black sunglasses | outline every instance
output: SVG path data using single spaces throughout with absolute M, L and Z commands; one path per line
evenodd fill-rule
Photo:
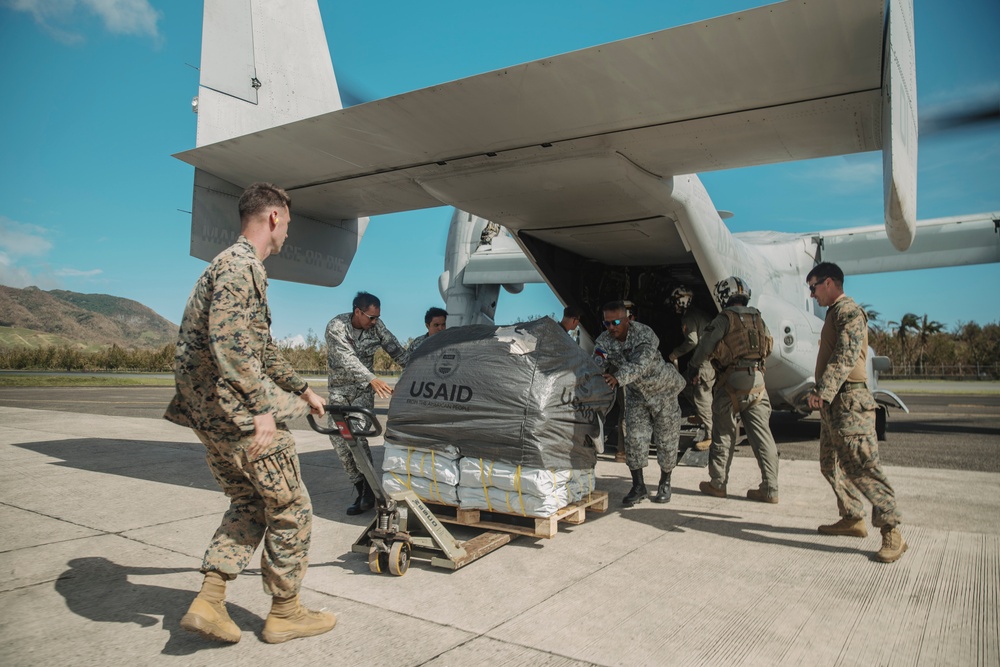
M 621 319 L 616 319 L 612 320 L 604 320 L 602 325 L 606 328 L 613 326 L 619 326 L 625 320 Z
M 823 283 L 830 278 L 825 278 L 812 284 L 808 284 L 810 294 L 815 294 L 815 289 L 816 291 L 817 286 Z

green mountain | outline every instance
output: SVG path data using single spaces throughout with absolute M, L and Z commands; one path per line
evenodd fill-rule
M 34 286 L 22 289 L 0 286 L 0 347 L 42 347 L 50 345 L 66 345 L 88 348 L 108 346 L 115 344 L 121 347 L 157 347 L 176 341 L 178 327 L 145 306 L 133 300 L 102 294 L 84 294 L 61 290 L 44 291 Z

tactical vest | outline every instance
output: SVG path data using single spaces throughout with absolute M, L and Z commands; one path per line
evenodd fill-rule
M 722 312 L 728 319 L 728 332 L 715 348 L 713 358 L 721 368 L 726 368 L 741 360 L 763 361 L 769 356 L 773 348 L 773 339 L 766 333 L 766 328 L 759 312 L 749 313 L 738 313 L 725 308 Z

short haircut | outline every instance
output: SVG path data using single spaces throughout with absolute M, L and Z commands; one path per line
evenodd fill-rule
M 363 312 L 370 307 L 373 306 L 380 308 L 380 299 L 376 296 L 364 291 L 359 291 L 353 301 L 353 308 L 359 309 Z
M 729 299 L 726 305 L 729 306 L 733 305 L 748 306 L 750 298 L 750 296 L 746 294 L 733 294 Z
M 829 262 L 821 262 L 814 267 L 806 276 L 807 281 L 814 278 L 818 281 L 822 281 L 828 278 L 832 279 L 841 288 L 844 281 L 844 274 L 841 268 L 836 264 Z
M 563 318 L 571 318 L 580 319 L 581 315 L 581 309 L 575 306 L 565 306 L 563 313 Z
M 239 213 L 241 222 L 248 221 L 265 210 L 272 207 L 286 207 L 291 211 L 291 199 L 285 190 L 273 184 L 264 182 L 257 182 L 252 184 L 244 191 L 239 200 Z
M 602 307 L 602 312 L 609 312 L 622 311 L 628 313 L 628 309 L 625 304 L 621 299 L 616 301 L 612 301 L 605 303 Z
M 434 318 L 439 317 L 443 317 L 447 318 L 447 311 L 441 308 L 437 307 L 431 307 L 426 311 L 424 319 L 425 325 L 429 325 Z

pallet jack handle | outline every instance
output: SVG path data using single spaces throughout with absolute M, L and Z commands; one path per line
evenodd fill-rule
M 308 421 L 313 430 L 326 435 L 339 435 L 349 441 L 357 437 L 376 437 L 382 434 L 382 429 L 373 411 L 367 408 L 348 405 L 337 405 L 329 404 L 323 407 L 330 416 L 338 428 L 329 428 L 319 425 L 311 414 L 307 416 Z M 356 417 L 352 418 L 352 415 L 360 415 L 363 419 Z M 362 428 L 361 424 L 367 423 L 367 428 Z

